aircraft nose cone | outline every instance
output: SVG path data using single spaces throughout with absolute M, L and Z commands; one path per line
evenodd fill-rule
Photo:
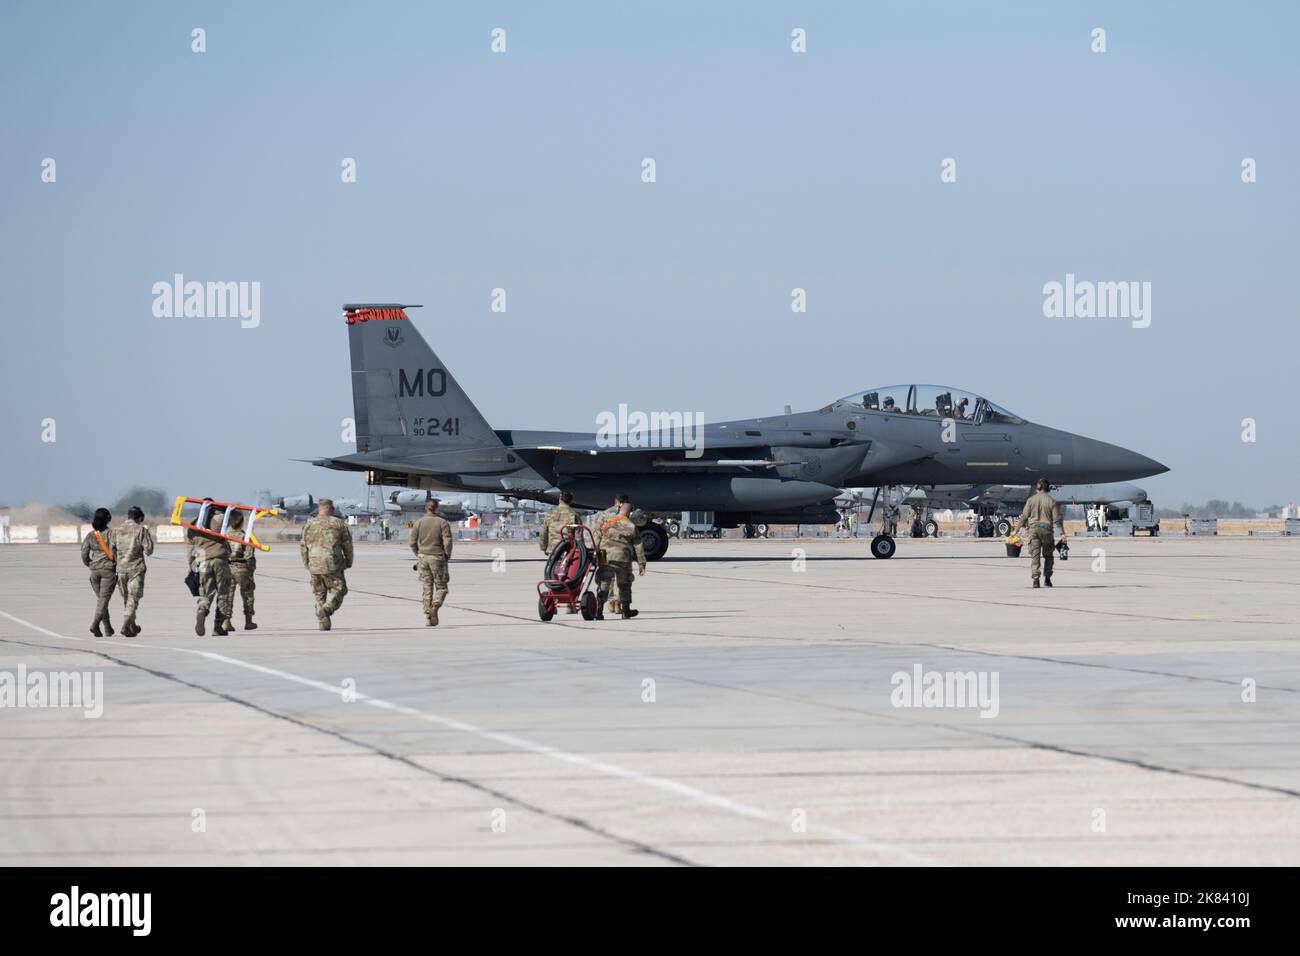
M 1093 482 L 1118 482 L 1153 476 L 1167 472 L 1168 468 L 1155 460 L 1122 447 L 1086 438 L 1076 438 L 1074 444 L 1074 457 L 1076 468 L 1086 473 Z

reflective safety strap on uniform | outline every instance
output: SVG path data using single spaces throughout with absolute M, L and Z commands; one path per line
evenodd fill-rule
M 628 516 L 624 515 L 620 515 L 603 523 L 601 527 L 601 531 L 602 533 L 613 524 L 627 519 Z
M 116 563 L 115 559 L 106 544 L 100 532 L 96 530 L 93 532 L 101 548 L 110 561 L 111 562 Z

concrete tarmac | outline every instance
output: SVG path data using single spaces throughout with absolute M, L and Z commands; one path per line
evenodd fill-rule
M 535 586 L 544 565 L 535 543 L 459 542 L 441 626 L 424 627 L 410 551 L 400 545 L 358 545 L 349 594 L 329 633 L 319 632 L 296 546 L 278 545 L 258 559 L 256 631 L 197 637 L 180 546 L 161 546 L 149 569 L 137 639 L 90 637 L 93 600 L 75 545 L 0 547 L 0 862 L 10 864 L 901 865 L 1297 865 L 1300 855 L 1300 541 L 1292 538 L 1074 539 L 1072 559 L 1057 566 L 1054 589 L 1030 590 L 1027 561 L 1003 558 L 1001 541 L 900 539 L 896 558 L 872 560 L 863 540 L 680 541 L 634 585 L 640 618 L 588 623 L 562 612 L 548 625 L 537 620 Z M 74 707 L 14 707 L 2 697 L 23 666 L 31 673 L 102 673 L 102 717 Z

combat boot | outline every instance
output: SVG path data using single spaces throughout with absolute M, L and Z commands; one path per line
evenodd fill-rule
M 114 636 L 115 631 L 108 616 L 106 614 L 103 620 L 103 624 L 106 635 L 110 637 Z
M 619 603 L 616 599 L 608 601 L 608 610 L 612 613 L 619 613 Z
M 325 612 L 324 607 L 318 607 L 317 614 L 318 626 L 321 631 L 329 631 L 331 628 L 331 622 L 329 614 Z
M 206 619 L 206 611 L 199 609 L 196 612 L 195 634 L 202 637 L 205 633 Z
M 224 626 L 225 620 L 218 614 L 215 619 L 213 632 L 214 636 L 227 636 L 228 632 Z
M 127 618 L 123 623 L 122 632 L 125 637 L 134 637 L 137 632 L 134 622 L 131 618 Z
M 1046 587 L 1051 588 L 1053 587 L 1052 578 L 1050 574 L 1046 574 L 1044 577 L 1044 583 Z
M 438 626 L 439 622 L 438 611 L 438 605 L 433 605 L 430 609 L 427 615 L 427 621 L 429 626 Z
M 1036 589 L 1040 588 L 1040 580 L 1036 578 L 1032 580 L 1032 587 Z
M 639 611 L 625 606 L 621 606 L 621 615 L 623 619 L 630 619 L 636 617 L 639 613 Z
M 100 629 L 100 619 L 96 618 L 93 622 L 90 628 L 90 633 L 96 637 L 104 637 Z
M 257 624 L 253 621 L 253 617 L 251 613 L 245 613 L 245 619 L 244 630 L 252 630 L 257 629 Z

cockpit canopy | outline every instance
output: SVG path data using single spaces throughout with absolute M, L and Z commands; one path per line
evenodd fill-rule
M 962 390 L 944 386 L 912 384 L 882 387 L 856 392 L 837 401 L 830 408 L 924 416 L 983 424 L 1026 424 L 1025 420 L 983 398 Z

